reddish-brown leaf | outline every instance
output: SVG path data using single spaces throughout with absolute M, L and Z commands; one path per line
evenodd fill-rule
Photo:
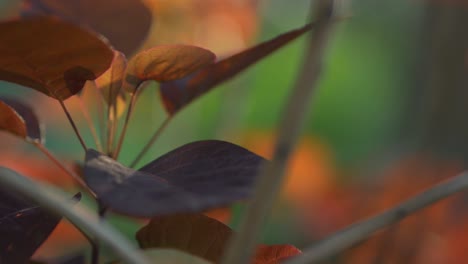
M 139 53 L 129 61 L 128 65 L 126 81 L 137 87 L 142 82 L 146 80 L 154 80 L 160 82 L 164 82 L 182 78 L 214 62 L 215 56 L 212 52 L 199 47 L 186 45 L 160 45 Z
M 152 16 L 148 8 L 139 0 L 41 0 L 28 0 L 23 7 L 22 13 L 27 16 L 41 14 L 56 16 L 78 25 L 90 28 L 106 37 L 117 50 L 121 51 L 127 55 L 133 54 L 141 45 L 148 35 L 152 21 Z
M 313 24 L 308 24 L 303 27 L 295 30 L 290 31 L 275 38 L 257 45 L 251 48 L 227 58 L 219 61 L 183 79 L 162 83 L 160 87 L 161 94 L 166 110 L 172 115 L 198 97 L 213 88 L 217 85 L 229 79 L 237 74 L 290 42 L 313 28 Z
M 137 232 L 136 236 L 141 248 L 167 248 L 178 249 L 203 258 L 216 263 L 220 260 L 224 249 L 232 232 L 230 228 L 222 223 L 201 214 L 179 214 L 153 218 L 150 223 Z
M 0 95 L 0 102 L 2 101 L 15 110 L 18 115 L 22 118 L 23 122 L 26 127 L 27 135 L 28 138 L 39 142 L 44 142 L 44 132 L 43 126 L 40 122 L 34 110 L 28 105 L 18 100 L 11 98 L 7 98 Z M 5 111 L 2 111 L 1 116 Z
M 136 237 L 141 248 L 168 248 L 180 250 L 187 252 L 193 255 L 201 257 L 215 263 L 219 263 L 229 239 L 233 232 L 231 228 L 218 221 L 201 214 L 175 214 L 177 215 L 162 216 L 153 218 L 149 223 L 137 232 Z M 277 264 L 281 261 L 301 253 L 301 251 L 293 246 L 289 245 L 259 245 L 252 264 Z
M 253 263 L 254 264 L 278 264 L 287 259 L 294 256 L 303 253 L 299 249 L 291 245 L 259 245 L 257 248 Z
M 24 139 L 27 137 L 27 129 L 23 119 L 14 109 L 2 101 L 0 101 L 0 131 L 6 131 L 20 137 Z
M 79 92 L 83 87 L 86 80 L 93 80 L 107 70 L 113 58 L 112 50 L 104 41 L 95 35 L 69 23 L 65 23 L 51 17 L 38 17 L 24 20 L 16 20 L 0 23 L 0 68 L 0 79 L 29 87 L 56 99 L 63 100 Z

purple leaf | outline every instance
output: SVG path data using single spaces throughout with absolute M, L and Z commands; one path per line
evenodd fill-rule
M 204 210 L 229 204 L 236 201 L 250 197 L 257 172 L 265 159 L 241 147 L 227 142 L 212 140 L 189 143 L 170 152 L 143 167 L 138 171 L 125 167 L 116 161 L 94 150 L 88 150 L 84 170 L 84 177 L 86 182 L 97 195 L 99 200 L 106 206 L 120 213 L 140 217 L 152 217 L 158 215 L 186 212 L 200 212 Z
M 23 199 L 5 190 L 0 189 L 0 263 L 25 263 L 48 237 L 55 228 L 62 218 L 46 211 L 30 202 Z M 75 201 L 79 201 L 82 198 L 79 192 L 74 198 Z

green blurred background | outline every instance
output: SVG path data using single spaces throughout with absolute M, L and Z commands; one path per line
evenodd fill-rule
M 349 17 L 340 21 L 328 51 L 326 66 L 313 100 L 303 134 L 305 138 L 311 138 L 327 148 L 336 169 L 339 184 L 361 179 L 390 165 L 392 161 L 409 153 L 426 151 L 442 159 L 461 160 L 464 168 L 468 153 L 468 148 L 465 101 L 468 97 L 467 65 L 468 35 L 468 8 L 464 1 L 412 1 L 402 0 L 382 1 L 360 0 L 350 2 Z M 182 110 L 164 132 L 141 165 L 178 146 L 200 139 L 220 139 L 243 145 L 246 137 L 259 133 L 274 134 L 283 107 L 300 69 L 304 46 L 303 37 L 260 62 L 232 80 L 225 83 Z M 212 23 L 200 24 L 201 32 L 210 31 L 226 34 L 227 39 L 238 33 L 225 28 L 219 29 L 215 18 L 235 17 L 245 11 L 252 33 L 243 32 L 241 44 L 225 43 L 224 35 L 204 42 L 221 57 L 250 46 L 302 25 L 307 21 L 310 0 L 246 0 L 242 1 L 218 0 L 226 3 L 223 13 L 213 17 Z M 164 118 L 165 114 L 158 97 L 157 84 L 152 83 L 142 94 L 131 122 L 120 159 L 125 164 L 130 163 Z M 54 153 L 79 160 L 84 153 L 62 114 L 51 114 L 46 106 L 55 102 L 38 94 L 8 83 L 0 82 L 2 92 L 24 97 L 32 102 L 39 99 L 44 102 L 38 112 L 47 124 L 47 145 Z M 303 246 L 318 238 L 311 236 L 297 218 L 295 208 L 286 200 L 280 200 L 268 222 L 263 241 L 267 243 L 289 243 Z M 171 20 L 179 30 L 184 24 L 177 19 L 192 10 L 187 6 L 207 4 L 202 1 L 150 1 L 152 7 L 161 7 L 161 20 L 167 28 L 160 39 L 156 26 L 146 46 L 162 43 L 183 42 L 175 33 L 171 35 Z M 14 14 L 19 2 L 0 0 L 1 15 L 6 18 Z M 115 224 L 131 237 L 137 226 L 124 218 L 116 218 Z M 234 216 L 231 225 L 235 228 L 244 206 L 240 204 L 234 207 Z M 80 124 L 88 142 L 93 141 L 81 119 Z M 197 43 L 194 39 L 185 41 L 191 43 Z M 233 45 L 223 50 L 223 45 Z M 156 10 L 156 25 L 159 18 Z

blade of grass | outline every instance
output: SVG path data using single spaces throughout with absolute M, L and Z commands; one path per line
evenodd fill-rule
M 91 115 L 84 102 L 83 98 L 80 96 L 77 97 L 77 99 L 80 110 L 82 113 L 89 128 L 97 149 L 102 152 L 102 148 L 101 141 L 99 137 L 94 123 L 91 117 Z
M 423 208 L 450 196 L 458 192 L 468 190 L 468 171 L 463 173 L 451 179 L 445 181 L 419 194 L 395 207 L 368 219 L 350 226 L 347 228 L 329 236 L 315 245 L 303 250 L 303 254 L 285 263 L 290 264 L 301 264 L 318 262 L 328 257 L 335 255 L 352 246 L 366 239 L 375 232 L 390 225 L 398 222 L 410 215 Z
M 165 119 L 149 140 L 145 145 L 145 146 L 140 152 L 130 166 L 132 168 L 134 168 L 152 146 L 156 141 L 172 119 L 172 116 L 167 116 Z
M 320 0 L 314 5 L 313 9 L 315 13 L 316 26 L 310 38 L 302 72 L 300 74 L 288 102 L 278 129 L 278 139 L 275 148 L 272 162 L 268 163 L 261 171 L 256 186 L 253 199 L 248 205 L 246 214 L 243 218 L 240 225 L 239 231 L 231 240 L 221 263 L 226 264 L 230 264 L 249 263 L 265 219 L 271 208 L 273 203 L 279 192 L 288 158 L 296 142 L 305 119 L 312 93 L 315 90 L 321 69 L 326 47 L 332 30 L 335 19 L 335 6 L 338 0 Z
M 35 202 L 40 206 L 52 212 L 65 217 L 72 223 L 87 231 L 115 251 L 118 256 L 129 263 L 140 264 L 147 264 L 151 263 L 143 254 L 121 235 L 117 232 L 109 225 L 104 222 L 100 222 L 98 218 L 87 209 L 80 205 L 73 205 L 65 196 L 58 194 L 57 190 L 34 182 L 20 175 L 13 171 L 0 166 L 0 186 L 7 188 Z

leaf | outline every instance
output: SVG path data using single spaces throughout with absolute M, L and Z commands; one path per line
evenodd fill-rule
M 23 119 L 13 108 L 4 102 L 0 101 L 0 130 L 6 131 L 12 134 L 20 137 L 24 139 L 27 137 L 27 129 Z
M 224 224 L 201 214 L 175 214 L 177 215 L 161 216 L 152 218 L 151 221 L 137 232 L 136 238 L 141 248 L 145 249 L 152 248 L 167 248 L 180 250 L 216 263 L 220 262 L 224 251 L 233 232 L 231 228 Z M 252 264 L 276 264 L 283 260 L 301 253 L 301 251 L 292 245 L 258 245 Z
M 184 45 L 160 45 L 139 53 L 129 61 L 127 72 L 126 81 L 136 87 L 142 82 L 146 80 L 154 80 L 160 82 L 170 81 L 181 78 L 214 62 L 215 56 L 212 52 L 205 49 L 194 46 Z
M 299 249 L 291 245 L 259 245 L 256 250 L 256 254 L 255 255 L 253 264 L 279 264 L 289 258 L 297 255 L 303 253 Z
M 149 249 L 144 252 L 153 263 L 162 264 L 209 264 L 211 263 L 195 256 L 193 256 L 178 250 L 168 249 Z M 115 261 L 117 262 L 112 262 L 112 264 L 121 264 L 125 262 Z
M 34 89 L 58 100 L 64 100 L 80 91 L 83 87 L 86 80 L 93 80 L 107 70 L 112 60 L 113 54 L 109 46 L 97 36 L 78 27 L 49 17 L 38 17 L 24 20 L 14 20 L 0 23 L 0 68 L 0 80 L 16 83 Z
M 89 187 L 95 192 L 102 203 L 117 212 L 133 216 L 147 217 L 182 212 L 197 212 L 229 204 L 235 201 L 248 198 L 251 194 L 256 175 L 264 159 L 243 148 L 227 142 L 212 140 L 189 143 L 170 152 L 143 167 L 139 172 L 126 167 L 114 160 L 92 149 L 88 150 L 84 170 L 84 178 Z
M 21 198 L 0 188 L 0 263 L 25 263 L 46 239 L 55 228 L 61 218 Z M 73 197 L 77 201 L 81 199 L 81 194 L 79 193 Z
M 218 264 L 221 259 L 224 249 L 228 242 L 229 238 L 233 232 L 229 227 L 218 221 L 201 214 L 179 214 L 170 216 L 154 217 L 149 223 L 137 232 L 136 237 L 141 248 L 168 248 L 181 250 L 208 260 Z
M 126 69 L 127 63 L 126 56 L 122 53 L 114 50 L 114 57 L 111 65 L 109 69 L 99 77 L 95 81 L 97 87 L 100 91 L 105 99 L 106 103 L 111 105 L 116 104 L 117 98 L 121 97 L 118 99 L 123 100 L 125 94 L 121 90 L 123 78 Z
M 44 138 L 43 127 L 39 121 L 37 115 L 31 107 L 24 103 L 18 100 L 11 98 L 7 98 L 0 95 L 0 106 L 2 101 L 15 110 L 18 115 L 22 118 L 22 126 L 26 125 L 26 133 L 27 137 L 33 140 L 38 141 L 42 143 L 44 142 Z M 0 110 L 0 115 L 6 114 L 9 110 Z
M 219 84 L 229 79 L 290 42 L 313 28 L 313 24 L 308 24 L 303 27 L 288 32 L 268 41 L 259 44 L 253 47 L 225 59 L 219 61 L 193 74 L 182 79 L 163 83 L 160 86 L 160 91 L 166 110 L 170 115 L 174 114 L 199 96 L 207 92 Z
M 56 16 L 72 23 L 89 28 L 105 36 L 116 49 L 121 51 L 128 56 L 134 53 L 142 44 L 149 32 L 152 21 L 152 16 L 148 8 L 139 0 L 41 0 L 27 0 L 22 10 L 23 15 L 28 16 L 41 15 L 39 14 Z

